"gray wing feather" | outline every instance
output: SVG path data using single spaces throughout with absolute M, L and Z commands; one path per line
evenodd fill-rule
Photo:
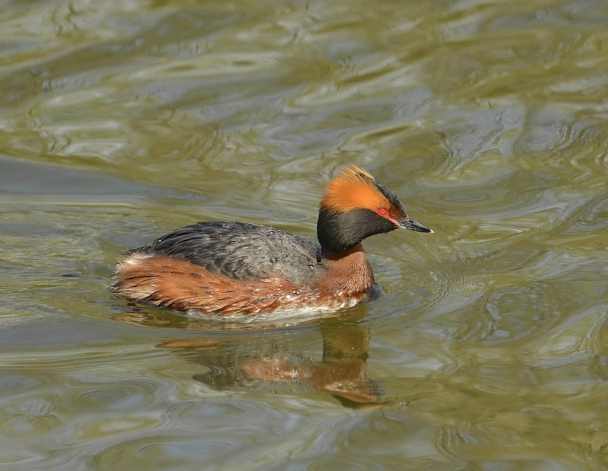
M 235 222 L 200 222 L 176 230 L 142 247 L 133 250 L 128 253 L 162 254 L 183 259 L 204 267 L 208 271 L 241 280 L 264 279 L 280 276 L 296 283 L 315 277 L 315 271 L 322 269 L 320 246 L 300 237 L 271 227 Z

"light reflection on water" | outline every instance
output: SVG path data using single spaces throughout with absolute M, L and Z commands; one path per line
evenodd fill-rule
M 3 243 L 0 319 L 0 468 L 11 469 L 356 469 L 605 469 L 606 461 L 607 297 L 606 94 L 608 63 L 605 52 L 608 11 L 602 1 L 530 2 L 285 3 L 97 2 L 82 1 L 9 4 L 1 20 L 3 92 L 0 96 L 0 235 Z M 290 319 L 225 320 L 188 318 L 167 312 L 130 306 L 107 293 L 113 265 L 121 252 L 195 220 L 242 220 L 273 225 L 313 238 L 317 204 L 325 183 L 339 167 L 352 160 L 399 194 L 410 214 L 436 231 L 431 237 L 391 233 L 365 242 L 384 297 L 339 315 Z

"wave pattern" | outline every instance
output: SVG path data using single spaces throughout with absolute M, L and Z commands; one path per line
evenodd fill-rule
M 608 108 L 608 8 L 600 0 L 337 2 L 61 0 L 50 2 L 7 2 L 0 16 L 2 88 L 0 122 L 0 294 L 0 469 L 260 469 L 608 469 L 607 350 Z M 196 220 L 242 220 L 273 225 L 314 238 L 317 203 L 326 181 L 348 161 L 364 167 L 400 195 L 411 216 L 436 230 L 429 238 L 398 232 L 372 238 L 364 244 L 385 295 L 372 303 L 332 316 L 262 317 L 247 323 L 234 319 L 192 319 L 169 312 L 126 305 L 106 291 L 119 253 Z

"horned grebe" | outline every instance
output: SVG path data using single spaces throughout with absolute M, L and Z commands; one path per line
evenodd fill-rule
M 375 181 L 371 174 L 352 164 L 329 182 L 320 206 L 317 227 L 318 245 L 298 236 L 271 227 L 237 222 L 201 222 L 178 229 L 141 247 L 128 251 L 118 266 L 112 291 L 122 297 L 142 303 L 192 313 L 223 314 L 252 314 L 283 309 L 305 309 L 332 311 L 350 307 L 375 297 L 379 291 L 361 243 L 367 237 L 401 228 L 428 233 L 434 231 L 408 217 L 402 204 L 394 193 Z

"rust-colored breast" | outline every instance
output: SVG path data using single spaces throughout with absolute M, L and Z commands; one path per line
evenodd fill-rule
M 373 282 L 373 278 L 353 284 L 353 277 L 339 280 L 331 276 L 333 272 L 343 278 L 347 265 L 330 261 L 326 274 L 319 280 L 311 281 L 309 285 L 295 286 L 290 281 L 280 278 L 271 278 L 260 280 L 236 280 L 224 275 L 212 273 L 201 266 L 185 260 L 167 256 L 135 254 L 131 255 L 119 265 L 116 276 L 116 281 L 112 288 L 116 294 L 135 301 L 176 310 L 227 315 L 234 314 L 251 314 L 274 311 L 280 308 L 287 309 L 309 309 L 325 311 L 332 311 L 353 306 L 369 297 L 368 289 Z

